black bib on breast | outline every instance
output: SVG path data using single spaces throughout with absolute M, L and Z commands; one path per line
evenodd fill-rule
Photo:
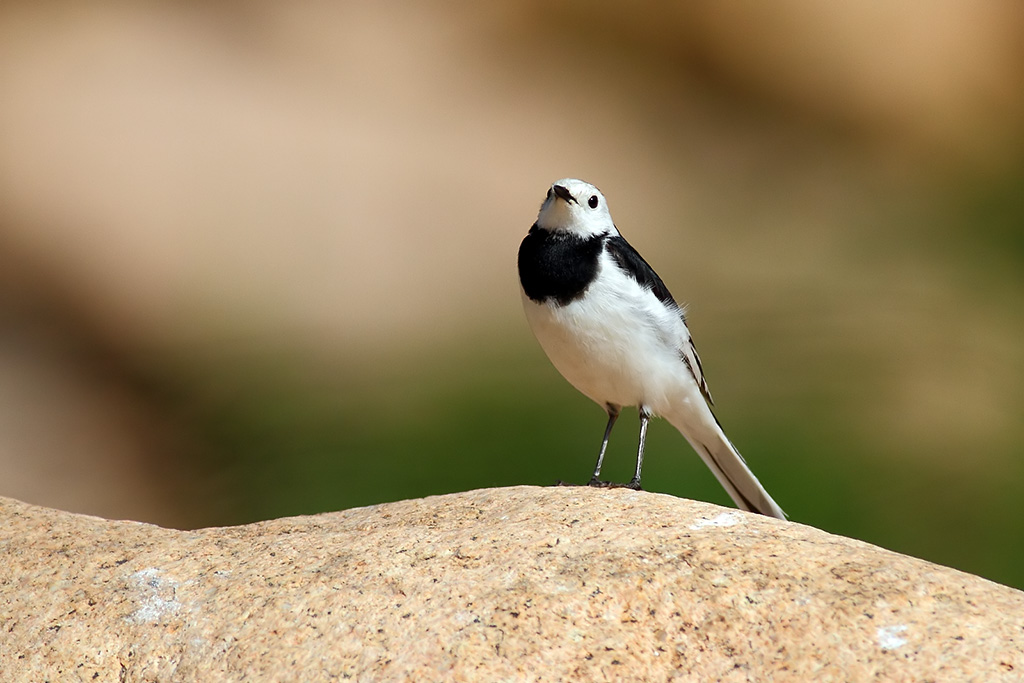
M 520 246 L 518 257 L 518 267 L 521 284 L 528 297 L 539 304 L 551 299 L 563 306 L 582 296 L 596 275 L 599 267 L 598 259 L 604 247 L 605 235 L 584 238 L 575 235 L 545 230 L 534 224 Z

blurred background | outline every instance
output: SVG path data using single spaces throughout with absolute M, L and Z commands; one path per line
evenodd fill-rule
M 722 422 L 765 486 L 795 520 L 1024 588 L 1024 7 L 1012 0 L 916 3 L 786 1 L 631 5 L 563 0 L 509 3 L 373 2 L 5 2 L 0 9 L 0 495 L 69 510 L 186 528 L 326 511 L 471 488 L 588 480 L 605 422 L 604 411 L 574 391 L 549 364 L 522 318 L 515 253 L 553 179 L 581 176 L 604 189 L 620 230 L 656 268 L 687 309 Z M 662 421 L 651 428 L 644 482 L 648 490 L 728 504 L 728 498 L 679 434 Z M 610 478 L 629 479 L 638 423 L 632 412 L 615 429 L 605 471 Z

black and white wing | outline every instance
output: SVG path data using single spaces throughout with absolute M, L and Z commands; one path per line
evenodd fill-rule
M 638 283 L 649 290 L 665 305 L 677 311 L 684 324 L 686 323 L 685 314 L 683 310 L 674 299 L 665 284 L 653 269 L 633 247 L 619 234 L 606 238 L 605 247 L 618 266 Z M 710 405 L 714 404 L 704 374 L 700 358 L 689 334 L 679 350 L 680 359 L 686 365 L 697 384 L 701 393 Z

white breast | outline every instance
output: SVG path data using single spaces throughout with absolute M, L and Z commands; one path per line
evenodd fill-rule
M 689 340 L 689 333 L 679 313 L 664 306 L 655 296 L 618 268 L 606 252 L 599 257 L 600 271 L 582 297 L 562 307 L 550 302 L 540 305 L 523 295 L 526 316 L 536 337 L 555 367 L 577 390 L 603 406 L 609 403 L 620 406 L 645 405 L 655 414 L 667 414 L 670 405 L 696 400 L 703 402 L 696 385 L 680 357 L 679 352 Z

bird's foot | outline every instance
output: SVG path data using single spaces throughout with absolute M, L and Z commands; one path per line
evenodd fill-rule
M 591 487 L 600 488 L 627 488 L 633 490 L 642 490 L 642 489 L 638 480 L 632 480 L 628 483 L 618 483 L 607 481 L 603 481 L 596 478 L 592 478 L 587 485 Z
M 618 483 L 600 480 L 596 478 L 592 478 L 585 486 L 596 488 L 606 488 L 608 489 L 623 488 L 640 491 L 643 490 L 639 482 L 634 479 L 627 483 Z M 557 479 L 553 486 L 562 486 L 569 487 L 582 485 Z

